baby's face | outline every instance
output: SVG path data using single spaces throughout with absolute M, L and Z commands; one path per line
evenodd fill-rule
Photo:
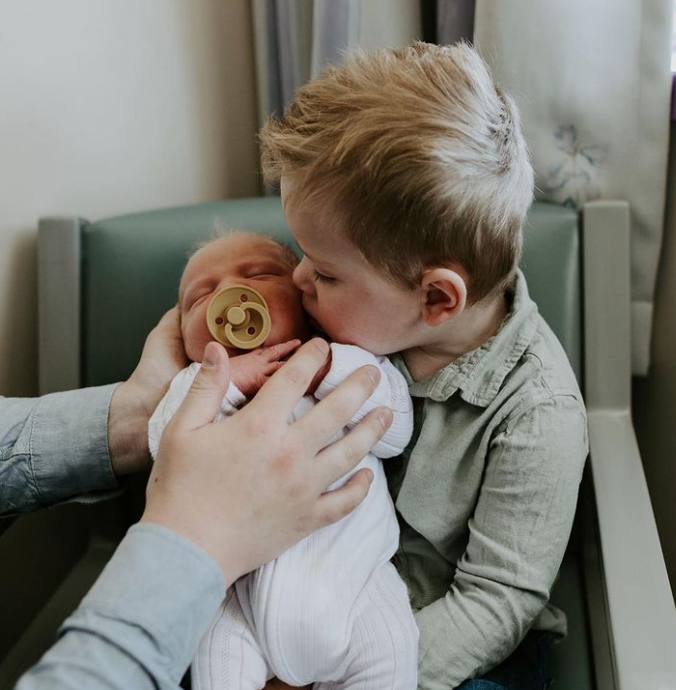
M 188 263 L 183 274 L 179 290 L 182 335 L 187 356 L 192 361 L 202 362 L 204 348 L 213 338 L 208 329 L 206 321 L 207 307 L 213 295 L 231 284 L 240 284 L 257 290 L 267 302 L 272 323 L 271 332 L 263 345 L 269 346 L 297 338 L 305 341 L 310 335 L 309 323 L 302 306 L 302 293 L 294 284 L 292 278 L 293 268 L 285 259 L 283 250 L 273 241 L 263 236 L 242 233 L 224 237 L 212 242 L 195 253 Z M 228 348 L 229 355 L 237 355 L 243 352 L 234 348 Z

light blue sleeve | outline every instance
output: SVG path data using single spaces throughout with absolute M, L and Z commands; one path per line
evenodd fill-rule
M 121 490 L 112 469 L 107 442 L 107 427 L 110 402 L 117 384 L 51 394 L 36 398 L 0 398 L 0 516 L 42 508 L 66 501 L 93 502 L 117 495 Z
M 202 550 L 181 536 L 159 525 L 139 524 L 130 529 L 101 575 L 75 612 L 62 624 L 57 643 L 19 681 L 15 690 L 106 690 L 177 689 L 201 639 L 224 598 L 226 588 L 222 572 L 217 563 Z

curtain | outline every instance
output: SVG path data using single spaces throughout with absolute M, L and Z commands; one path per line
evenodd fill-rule
M 422 37 L 420 0 L 253 0 L 253 15 L 256 58 L 259 125 L 263 123 L 270 113 L 281 114 L 292 99 L 296 88 L 317 75 L 324 66 L 341 62 L 342 54 L 358 47 L 369 49 L 384 46 L 405 45 Z
M 536 197 L 579 208 L 584 201 L 599 198 L 627 199 L 631 208 L 632 236 L 632 367 L 635 374 L 644 375 L 648 373 L 654 290 L 661 242 L 665 200 L 671 84 L 670 55 L 672 0 L 491 0 L 476 0 L 474 41 L 502 86 L 517 99 L 536 174 Z
M 452 44 L 462 39 L 472 40 L 474 27 L 475 7 L 475 0 L 437 0 L 436 5 L 437 25 L 436 42 L 443 45 Z M 430 0 L 420 0 L 425 3 Z

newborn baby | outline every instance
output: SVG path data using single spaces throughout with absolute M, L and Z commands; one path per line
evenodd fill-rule
M 257 690 L 274 676 L 294 686 L 315 683 L 314 689 L 414 690 L 416 686 L 418 632 L 409 603 L 407 590 L 390 561 L 398 547 L 399 529 L 380 460 L 401 454 L 412 435 L 413 413 L 406 380 L 385 357 L 377 357 L 355 346 L 332 343 L 330 361 L 293 412 L 293 420 L 299 418 L 357 368 L 368 363 L 379 367 L 382 377 L 376 390 L 347 426 L 352 428 L 374 408 L 385 404 L 393 409 L 393 422 L 381 440 L 354 470 L 327 489 L 337 489 L 362 467 L 371 468 L 374 478 L 367 496 L 354 512 L 336 523 L 315 532 L 263 567 L 239 579 L 229 590 L 213 624 L 201 642 L 192 665 L 193 690 Z M 212 297 L 233 284 L 256 290 L 265 299 L 271 319 L 270 331 L 262 346 L 252 352 L 229 347 L 232 379 L 219 416 L 232 414 L 247 402 L 296 347 L 310 336 L 311 329 L 301 303 L 301 293 L 291 281 L 297 258 L 290 250 L 269 237 L 238 231 L 204 244 L 188 261 L 179 289 L 182 334 L 187 355 L 194 362 L 177 375 L 149 423 L 149 446 L 154 457 L 164 428 L 178 408 L 199 369 L 205 345 L 212 339 L 205 316 Z

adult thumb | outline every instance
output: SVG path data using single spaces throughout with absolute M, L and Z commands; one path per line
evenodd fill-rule
M 189 429 L 193 429 L 201 427 L 212 422 L 220 409 L 224 397 L 230 382 L 230 368 L 228 355 L 223 346 L 213 340 L 205 347 L 202 365 L 175 416 L 176 424 Z

